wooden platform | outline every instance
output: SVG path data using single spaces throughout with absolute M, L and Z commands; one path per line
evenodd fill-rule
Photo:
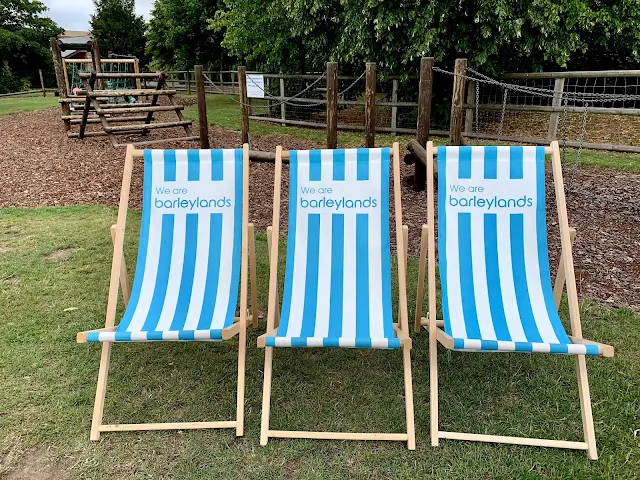
M 61 116 L 66 126 L 68 137 L 82 139 L 86 137 L 107 136 L 114 148 L 127 145 L 118 139 L 117 135 L 128 134 L 146 135 L 150 130 L 179 127 L 184 129 L 184 136 L 137 141 L 133 145 L 159 144 L 172 141 L 195 141 L 200 138 L 193 135 L 191 130 L 192 122 L 184 119 L 183 112 L 184 106 L 175 103 L 176 90 L 165 89 L 165 72 L 151 73 L 106 73 L 92 72 L 80 75 L 85 89 L 78 92 L 83 97 L 76 96 L 59 99 L 59 103 L 68 105 L 68 113 Z M 103 85 L 99 80 L 116 78 L 141 79 L 148 79 L 156 82 L 156 89 L 139 88 L 120 90 L 94 89 L 94 84 Z M 156 112 L 175 112 L 176 121 L 157 121 Z M 122 97 L 132 97 L 137 100 L 132 103 L 106 103 Z M 90 124 L 102 124 L 102 130 L 87 132 L 86 127 Z M 166 97 L 171 105 L 157 105 L 161 96 Z M 79 125 L 79 132 L 70 131 L 73 125 Z

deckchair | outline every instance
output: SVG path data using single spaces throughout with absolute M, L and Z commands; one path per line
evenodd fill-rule
M 127 147 L 117 224 L 111 228 L 114 245 L 105 328 L 78 333 L 77 342 L 103 342 L 90 438 L 97 442 L 101 432 L 117 431 L 209 428 L 235 428 L 238 436 L 244 435 L 244 382 L 247 321 L 257 323 L 253 226 L 248 221 L 248 147 L 245 143 L 244 149 L 206 150 L 135 150 L 131 145 Z M 237 409 L 235 421 L 217 421 L 102 425 L 103 412 L 112 342 L 205 341 L 223 341 L 235 336 L 239 336 L 238 357 Z M 142 222 L 133 290 L 130 294 L 123 250 L 126 219 L 134 159 L 142 157 L 144 162 Z M 251 261 L 252 313 L 247 319 L 247 260 Z M 126 311 L 116 328 L 115 324 L 119 282 Z M 235 317 L 240 284 L 239 317 Z
M 436 319 L 435 245 L 433 159 L 436 153 L 430 141 L 427 146 L 428 224 L 423 226 L 416 314 L 416 330 L 422 325 L 429 330 L 430 360 L 431 444 L 437 446 L 440 438 L 586 450 L 590 459 L 597 459 L 597 455 L 585 356 L 613 356 L 613 347 L 581 338 L 582 334 L 572 254 L 572 242 L 576 231 L 569 228 L 558 142 L 553 142 L 550 147 L 439 147 L 437 151 L 438 170 L 438 244 L 443 320 Z M 576 356 L 579 392 L 584 435 L 582 442 L 438 431 L 437 341 L 449 349 L 478 352 L 543 352 Z M 545 154 L 551 154 L 551 159 L 562 251 L 554 291 L 551 286 L 547 244 L 545 192 Z M 557 312 L 566 282 L 572 335 L 567 334 Z M 428 317 L 421 318 L 425 261 L 426 255 L 428 259 Z
M 415 448 L 412 386 L 406 291 L 406 239 L 403 235 L 401 208 L 398 143 L 393 148 L 394 191 L 398 256 L 399 319 L 396 325 L 392 319 L 391 288 L 391 263 L 389 221 L 389 190 L 390 148 L 367 149 L 291 151 L 283 155 L 281 148 L 277 147 L 273 215 L 273 226 L 268 229 L 270 253 L 270 277 L 267 333 L 258 338 L 258 347 L 265 347 L 265 363 L 260 444 L 265 446 L 269 437 L 356 440 L 389 440 L 406 441 L 409 449 Z M 406 411 L 406 433 L 356 433 L 271 430 L 269 425 L 273 352 L 275 347 L 326 347 L 402 349 Z M 288 238 L 282 310 L 279 315 L 277 277 L 282 157 L 290 159 Z

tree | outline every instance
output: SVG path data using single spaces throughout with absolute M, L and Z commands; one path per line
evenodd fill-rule
M 93 36 L 98 40 L 101 52 L 104 56 L 108 52 L 123 55 L 133 55 L 140 59 L 142 64 L 146 64 L 145 49 L 146 42 L 145 38 L 146 24 L 143 17 L 135 14 L 135 0 L 94 0 L 95 12 L 91 17 L 90 23 Z
M 236 55 L 258 66 L 298 70 L 322 68 L 327 60 L 339 61 L 343 67 L 360 65 L 367 60 L 377 62 L 380 71 L 389 73 L 416 72 L 419 56 L 431 56 L 451 67 L 455 57 L 467 57 L 471 65 L 493 75 L 506 71 L 569 68 L 623 68 L 640 60 L 640 2 L 627 0 L 457 0 L 409 0 L 398 2 L 379 0 L 225 0 L 225 9 L 212 18 L 211 27 L 225 32 L 223 45 Z
M 232 59 L 228 55 L 226 50 L 221 45 L 223 38 L 223 33 L 207 29 L 208 19 L 214 16 L 219 7 L 220 0 L 156 0 L 152 13 L 152 17 L 149 23 L 147 53 L 160 68 L 185 70 L 193 68 L 194 64 L 199 62 L 210 68 L 222 70 L 230 68 Z
M 37 0 L 3 0 L 0 4 L 0 93 L 4 93 L 25 90 L 32 86 L 39 85 L 38 69 L 42 69 L 45 75 L 45 83 L 50 84 L 53 77 L 53 68 L 48 38 L 59 34 L 62 30 L 49 18 L 40 15 L 48 9 L 45 5 Z

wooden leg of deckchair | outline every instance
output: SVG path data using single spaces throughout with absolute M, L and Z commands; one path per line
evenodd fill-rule
M 127 270 L 125 259 L 123 253 L 120 272 L 119 276 L 120 280 L 120 285 L 123 298 L 123 303 L 126 309 L 128 304 L 130 296 L 130 289 Z M 112 225 L 110 228 L 111 235 L 113 243 L 115 247 L 116 225 Z
M 255 240 L 254 227 L 253 223 L 248 223 L 248 250 L 250 274 L 251 296 L 251 304 L 252 326 L 256 329 L 258 326 L 258 316 L 257 293 L 256 267 L 255 246 Z
M 100 363 L 94 406 L 90 436 L 90 441 L 98 441 L 100 437 L 100 429 L 103 417 L 103 411 L 106 392 L 107 383 L 111 349 L 111 342 L 104 342 L 102 346 L 101 358 Z
M 262 410 L 261 425 L 260 444 L 263 446 L 267 445 L 269 434 L 270 398 L 271 394 L 272 365 L 273 361 L 273 347 L 265 347 L 265 363 L 264 374 L 263 395 Z
M 415 450 L 415 437 L 414 414 L 413 394 L 411 366 L 410 347 L 402 347 L 403 355 L 404 377 L 406 412 L 406 422 L 408 439 L 407 442 L 407 446 L 409 450 Z
M 272 235 L 272 226 L 268 226 L 270 227 L 267 227 L 267 238 L 269 257 L 269 262 L 271 261 L 270 258 L 271 249 Z M 280 316 L 280 309 L 276 306 L 275 314 L 275 319 L 274 328 L 277 328 L 279 326 Z M 277 284 L 276 287 L 276 300 L 278 297 L 277 288 Z M 276 301 L 276 305 L 277 305 L 278 305 L 278 301 Z
M 424 285 L 426 265 L 427 255 L 428 225 L 423 225 L 422 228 L 420 252 L 419 265 L 418 283 L 416 301 L 415 321 L 414 328 L 415 332 L 421 332 L 422 309 L 424 290 Z
M 566 279 L 566 275 L 564 267 L 564 257 L 565 253 L 564 250 L 561 254 L 561 256 L 557 270 L 554 286 L 553 292 L 555 304 L 557 310 L 559 308 L 565 284 Z M 576 236 L 576 228 L 569 228 L 570 236 L 570 242 L 572 246 Z
M 430 430 L 431 444 L 435 447 L 439 445 L 438 424 L 438 408 L 439 393 L 438 386 L 437 343 L 437 336 L 433 327 L 429 326 L 429 354 L 430 380 Z M 429 316 L 435 319 L 435 313 L 432 317 L 430 312 Z
M 587 445 L 587 455 L 590 460 L 597 460 L 598 456 L 595 435 L 590 396 L 590 392 L 586 367 L 586 359 L 584 355 L 577 355 L 576 362 L 579 394 L 584 434 L 584 438 Z
M 239 343 L 238 358 L 238 369 L 237 392 L 237 402 L 236 425 L 236 436 L 244 436 L 244 408 L 245 380 L 246 346 L 246 328 L 240 328 L 238 339 Z

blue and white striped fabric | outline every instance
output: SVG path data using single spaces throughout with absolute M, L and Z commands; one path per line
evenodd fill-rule
M 439 259 L 445 332 L 454 339 L 454 349 L 474 351 L 511 351 L 598 355 L 597 345 L 573 344 L 566 334 L 555 307 L 551 286 L 547 244 L 545 198 L 545 147 L 438 147 L 438 185 Z
M 223 329 L 233 324 L 237 305 L 240 270 L 242 231 L 242 189 L 243 153 L 239 150 L 144 150 L 144 182 L 142 220 L 137 263 L 131 298 L 123 317 L 115 332 L 91 332 L 86 339 L 91 342 L 117 341 L 221 340 Z
M 322 347 L 399 348 L 400 344 L 394 333 L 392 320 L 389 215 L 389 183 L 390 149 L 378 149 L 290 151 L 290 184 L 288 240 L 283 303 L 280 323 L 276 336 L 266 338 L 266 346 L 279 347 Z

